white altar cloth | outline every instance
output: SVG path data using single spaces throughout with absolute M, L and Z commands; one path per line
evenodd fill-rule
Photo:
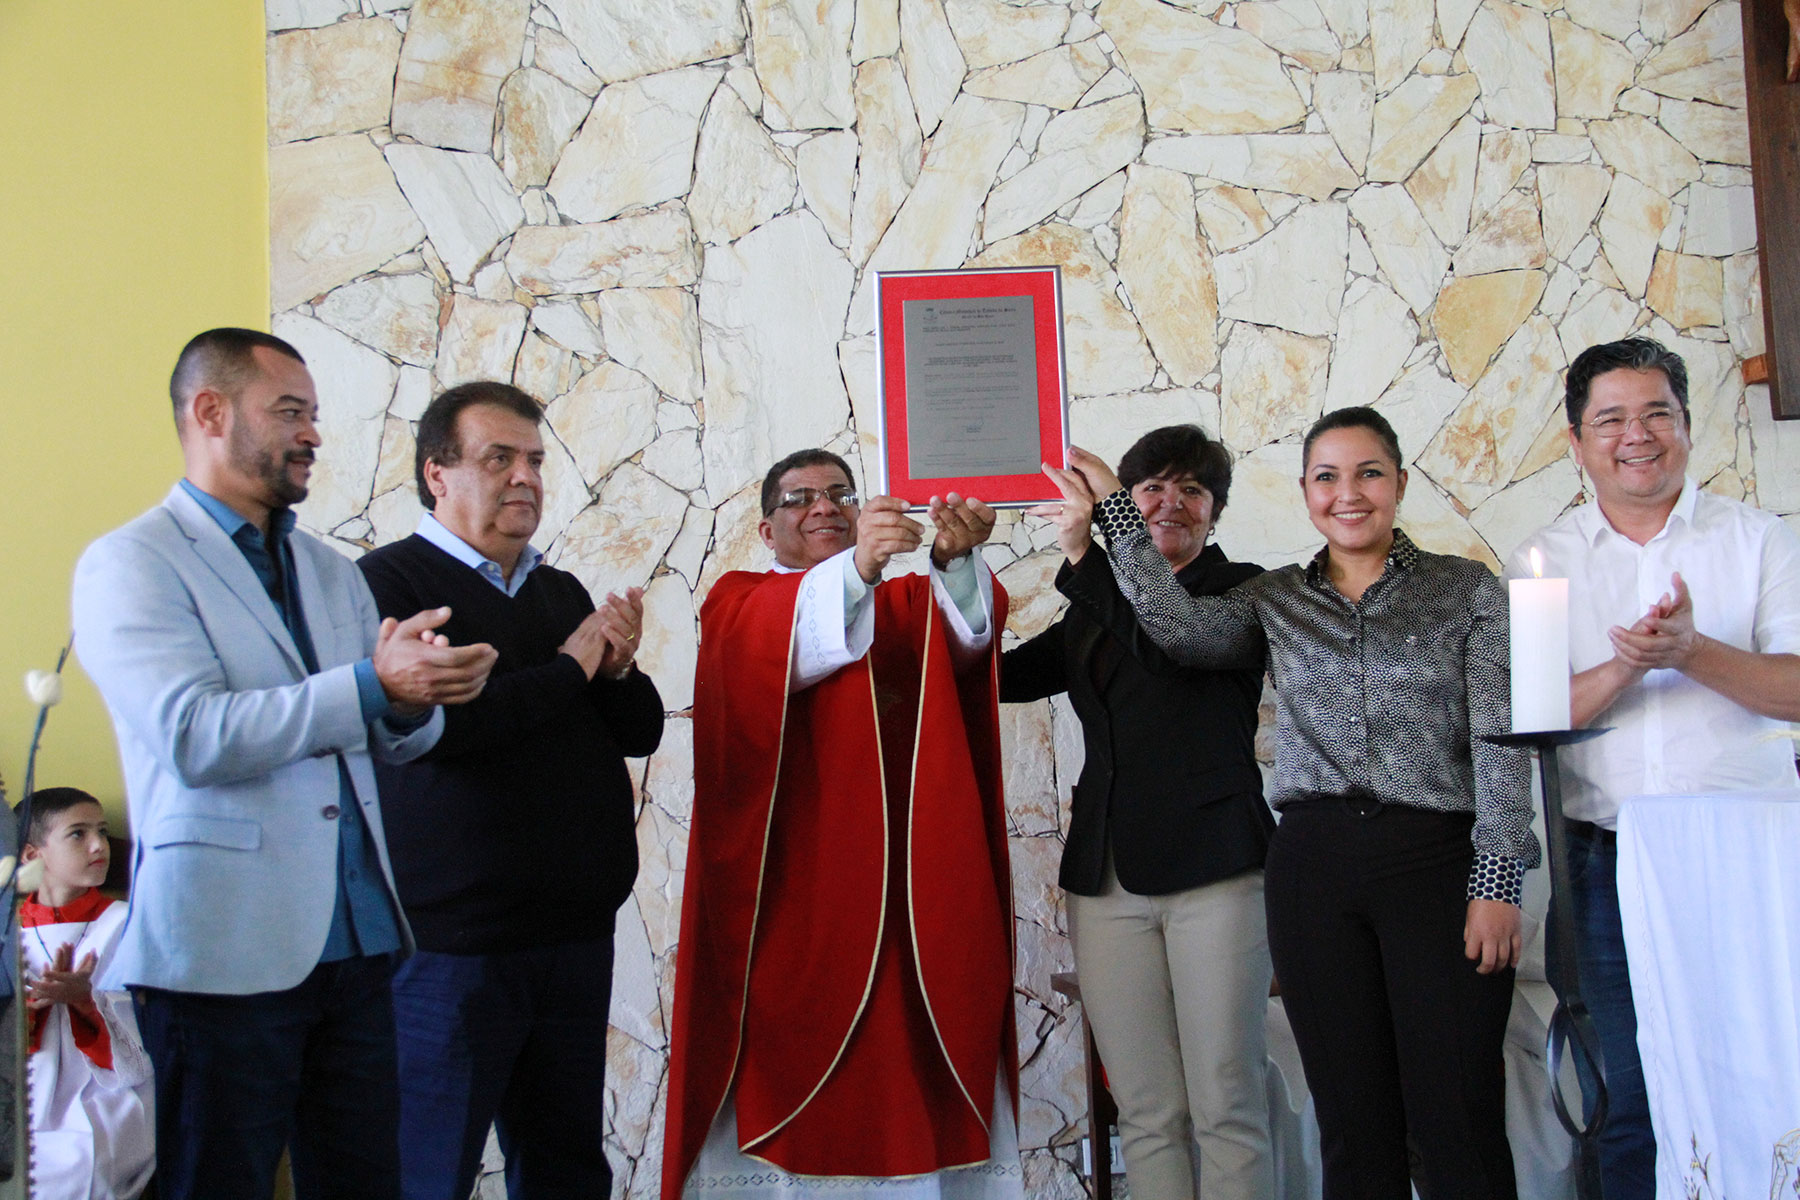
M 1787 1195 L 1800 1191 L 1800 793 L 1800 789 L 1751 793 L 1633 797 L 1622 804 L 1618 827 L 1618 889 L 1643 1063 L 1657 1145 L 1657 1200 L 1714 1199 Z

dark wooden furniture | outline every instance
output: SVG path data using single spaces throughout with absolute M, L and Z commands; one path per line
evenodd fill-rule
M 1786 56 L 1790 33 L 1781 0 L 1743 0 L 1741 6 L 1747 103 L 1765 328 L 1765 366 L 1773 414 L 1778 419 L 1800 419 L 1800 83 L 1786 83 Z

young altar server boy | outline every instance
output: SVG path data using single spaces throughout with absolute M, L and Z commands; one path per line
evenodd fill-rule
M 105 815 L 97 800 L 78 788 L 37 789 L 30 799 L 30 826 L 22 831 L 21 862 L 42 861 L 42 879 L 20 907 L 20 932 L 29 1018 L 29 1092 L 32 1147 L 31 1194 L 35 1200 L 132 1200 L 142 1192 L 154 1167 L 152 1072 L 127 992 L 97 992 L 90 983 L 116 948 L 128 908 L 95 890 L 106 878 L 110 856 Z

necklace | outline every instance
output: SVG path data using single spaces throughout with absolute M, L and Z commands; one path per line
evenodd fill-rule
M 71 969 L 75 965 L 74 950 L 79 947 L 94 919 L 91 917 L 82 923 L 80 931 L 68 944 L 71 949 Z M 35 925 L 31 927 L 35 938 L 47 962 L 53 965 L 55 961 L 55 955 L 50 952 L 41 934 L 41 926 Z M 60 924 L 70 923 L 61 918 L 60 906 L 49 906 L 53 917 L 53 923 Z

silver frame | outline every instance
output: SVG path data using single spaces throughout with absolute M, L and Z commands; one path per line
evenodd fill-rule
M 888 463 L 887 414 L 882 294 L 884 279 L 929 276 L 945 277 L 976 274 L 1039 273 L 1047 271 L 1051 274 L 1055 324 L 1055 351 L 1057 362 L 1058 402 L 1065 467 L 1069 443 L 1069 396 L 1060 264 L 1048 264 L 1039 266 L 897 270 L 876 272 L 874 286 L 877 400 L 876 458 L 874 469 L 877 485 L 875 494 L 890 495 Z M 993 508 L 1021 509 L 1058 499 L 1047 479 L 1046 493 L 1041 500 L 1019 500 L 990 502 Z

